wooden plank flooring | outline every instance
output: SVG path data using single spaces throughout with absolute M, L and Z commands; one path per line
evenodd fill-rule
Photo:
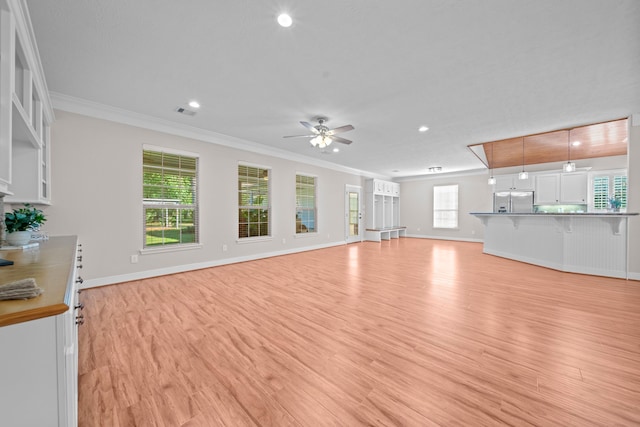
M 482 244 L 405 238 L 381 243 L 367 242 L 86 290 L 82 294 L 86 322 L 80 329 L 79 421 L 81 426 L 492 426 L 640 426 L 640 282 L 564 273 L 482 254 Z

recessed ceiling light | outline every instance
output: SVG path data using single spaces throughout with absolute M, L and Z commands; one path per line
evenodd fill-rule
M 442 167 L 429 167 L 428 170 L 431 173 L 441 172 L 442 171 Z
M 418 128 L 419 132 L 425 132 L 429 130 L 429 127 L 424 125 Z
M 573 143 L 572 141 L 572 146 L 577 146 L 581 145 L 581 142 L 579 141 L 574 141 Z
M 200 108 L 200 104 L 196 101 L 190 101 L 188 105 L 193 108 Z
M 286 28 L 291 26 L 292 24 L 292 18 L 288 14 L 284 13 L 280 15 L 279 15 L 277 19 L 278 22 L 281 26 Z
M 340 151 L 339 148 L 335 147 L 333 149 L 334 154 L 335 153 L 336 153 Z
M 396 169 L 395 169 L 391 171 L 394 173 L 398 173 L 400 171 Z

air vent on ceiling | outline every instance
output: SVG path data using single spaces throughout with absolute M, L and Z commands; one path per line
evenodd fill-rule
M 189 108 L 182 107 L 178 106 L 180 107 L 176 107 L 175 111 L 181 114 L 187 115 L 190 116 L 194 116 L 196 113 L 196 111 L 188 109 Z

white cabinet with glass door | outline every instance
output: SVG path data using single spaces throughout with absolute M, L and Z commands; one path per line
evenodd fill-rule
M 35 203 L 48 204 L 50 200 L 50 140 L 49 127 L 53 120 L 53 111 L 47 90 L 33 33 L 23 2 L 12 0 L 0 0 L 0 179 L 0 193 L 7 194 L 6 201 L 10 203 Z

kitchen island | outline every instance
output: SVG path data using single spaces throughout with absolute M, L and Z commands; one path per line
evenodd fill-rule
M 628 218 L 639 213 L 488 213 L 474 212 L 470 214 L 479 218 L 485 226 L 483 253 L 493 255 L 568 272 L 623 278 L 628 278 Z

